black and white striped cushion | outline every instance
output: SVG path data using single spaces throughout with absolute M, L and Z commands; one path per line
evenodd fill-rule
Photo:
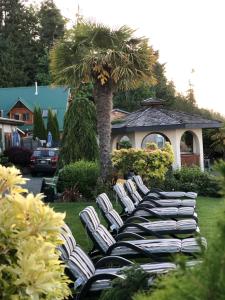
M 109 247 L 115 243 L 116 243 L 115 239 L 113 237 L 107 229 L 101 224 L 97 214 L 93 206 L 88 206 L 81 212 L 80 213 L 80 217 L 85 225 L 85 227 L 87 227 L 100 248 L 104 253 L 106 253 Z
M 192 199 L 186 199 L 182 200 L 178 199 L 177 198 L 173 199 L 171 197 L 168 199 L 160 199 L 154 200 L 162 206 L 165 207 L 169 207 L 173 206 L 175 207 L 182 206 L 195 207 L 196 205 L 196 201 Z M 128 179 L 125 183 L 125 185 L 132 198 L 134 202 L 135 203 L 139 203 L 142 199 L 141 195 L 138 192 L 134 183 L 131 179 Z M 152 193 L 148 195 L 150 196 L 153 194 L 155 195 L 153 196 L 159 197 L 159 195 L 154 193 Z M 172 194 L 173 193 L 179 193 L 177 192 L 171 192 L 171 196 Z M 144 203 L 148 203 L 147 199 Z M 186 193 L 183 193 L 183 197 L 185 194 Z
M 108 197 L 106 193 L 101 193 L 103 194 L 98 195 L 96 199 L 96 201 L 101 209 L 104 213 L 107 213 L 113 209 L 112 203 L 111 202 Z
M 141 192 L 142 193 L 145 195 L 149 193 L 151 191 L 146 187 L 148 186 L 144 185 L 143 181 L 141 177 L 142 176 L 136 175 L 132 177 L 134 178 L 133 179 L 138 188 Z
M 183 207 L 179 208 L 175 207 L 161 207 L 163 208 L 158 207 L 156 208 L 152 208 L 147 211 L 141 209 L 137 211 L 134 212 L 134 215 L 137 216 L 141 216 L 145 217 L 149 216 L 153 216 L 150 211 L 154 212 L 162 216 L 168 216 L 166 217 L 173 216 L 177 217 L 188 216 L 196 216 L 197 218 L 197 214 L 194 212 L 194 208 L 190 207 Z
M 95 268 L 91 260 L 90 259 L 81 248 L 77 246 L 73 251 L 67 263 L 68 266 L 73 275 L 77 280 L 78 278 L 82 280 L 82 282 L 86 282 L 89 278 L 93 276 L 95 272 Z
M 133 181 L 130 179 L 129 179 L 125 182 L 125 186 L 129 193 L 133 201 L 136 205 L 141 201 L 142 201 L 142 197 L 141 196 L 138 192 Z
M 168 253 L 166 254 L 181 253 L 179 252 L 186 253 L 198 253 L 202 250 L 198 240 L 193 238 L 189 238 L 191 239 L 186 239 L 182 240 L 178 239 L 166 239 L 144 240 L 136 240 L 130 241 L 128 242 L 134 245 L 135 245 L 152 254 L 161 254 Z M 138 254 L 138 252 L 125 246 L 115 248 L 112 252 L 112 255 L 122 255 L 120 256 L 131 254 Z M 201 241 L 204 247 L 205 246 L 207 245 L 206 241 L 203 237 Z
M 59 246 L 58 248 L 62 255 L 61 256 L 62 259 L 66 264 L 75 278 L 81 280 L 82 283 L 85 283 L 95 272 L 95 268 L 91 260 L 90 259 L 80 247 L 76 245 L 76 242 L 71 232 L 71 235 L 64 231 L 60 235 L 62 239 L 64 242 L 64 244 Z
M 85 225 L 91 232 L 96 231 L 100 224 L 100 221 L 97 214 L 95 210 L 92 206 L 89 206 L 84 209 L 84 210 L 80 212 L 80 217 L 85 224 Z
M 116 193 L 122 205 L 125 209 L 125 213 L 126 212 L 129 214 L 133 212 L 135 208 L 135 206 L 131 199 L 129 197 L 126 193 L 126 192 L 122 184 L 115 184 L 113 188 Z
M 108 221 L 113 231 L 113 229 L 118 230 L 124 223 L 122 219 L 118 213 L 114 210 L 111 202 L 108 197 L 104 192 L 103 194 L 100 194 L 96 199 L 96 203 L 97 201 L 98 205 L 104 214 Z
M 155 263 L 143 264 L 139 266 L 146 272 L 150 274 L 164 274 L 171 270 L 175 270 L 176 268 L 176 264 L 172 263 L 168 263 L 164 262 L 166 263 Z M 100 280 L 92 284 L 90 291 L 99 291 L 103 289 L 110 288 L 111 286 L 111 281 L 109 280 Z M 121 276 L 121 271 L 125 269 L 127 269 L 127 267 L 124 267 L 120 268 L 116 268 L 98 269 L 96 270 L 95 275 L 100 274 L 120 274 Z
M 154 221 L 143 223 L 138 223 L 147 229 L 151 230 L 154 232 L 170 232 L 174 231 L 182 233 L 182 231 L 196 231 L 198 227 L 196 221 L 193 219 L 184 219 L 186 220 L 174 221 L 169 220 L 163 221 Z M 99 206 L 105 215 L 108 221 L 111 226 L 111 229 L 114 229 L 119 230 L 119 229 L 124 223 L 120 216 L 119 215 L 113 208 L 112 204 L 109 199 L 107 195 L 104 193 L 98 196 L 96 200 Z M 143 231 L 138 228 L 131 225 L 129 227 L 124 230 L 124 232 L 130 232 L 139 233 Z
M 162 196 L 170 198 L 181 198 L 185 197 L 193 199 L 196 199 L 198 194 L 194 192 L 190 192 L 174 191 L 161 191 L 163 192 L 159 192 Z M 133 176 L 133 180 L 134 180 L 139 190 L 145 195 L 149 193 L 151 191 L 146 187 L 148 186 L 144 185 L 143 181 L 140 175 L 135 175 L 137 176 Z M 158 194 L 154 193 L 152 193 L 148 195 L 158 196 Z M 190 204 L 189 206 L 191 206 Z

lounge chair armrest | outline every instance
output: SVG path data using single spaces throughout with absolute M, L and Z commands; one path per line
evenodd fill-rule
M 135 251 L 140 255 L 144 257 L 149 257 L 155 261 L 159 261 L 160 260 L 158 256 L 151 253 L 145 249 L 143 248 L 141 248 L 136 245 L 129 243 L 129 241 L 119 241 L 109 247 L 107 251 L 106 255 L 110 255 L 114 249 L 121 247 L 126 247 Z
M 159 200 L 159 197 L 158 196 L 148 195 L 152 192 L 150 192 L 141 199 L 145 200 L 149 200 L 147 199 L 154 200 Z
M 134 211 L 133 213 L 137 212 L 138 211 L 142 210 L 149 213 L 151 217 L 152 216 L 153 216 L 163 220 L 167 220 L 168 219 L 163 216 L 153 211 L 147 207 L 145 206 L 139 206 L 141 207 L 137 207 Z
M 121 266 L 129 266 L 135 263 L 133 263 L 133 262 L 129 260 L 119 256 L 106 256 L 108 257 L 104 257 L 99 260 L 96 264 L 95 267 L 97 268 L 95 269 L 105 267 L 106 265 L 110 263 L 111 266 L 114 263 L 119 264 Z
M 144 233 L 154 237 L 160 238 L 164 238 L 164 236 L 145 227 L 138 223 L 127 223 L 120 227 L 119 232 L 122 232 L 119 234 L 122 234 L 124 230 L 125 229 L 130 227 L 134 227 L 137 228 Z
M 141 203 L 137 205 L 136 208 L 139 207 L 151 208 L 149 209 L 154 208 L 156 207 L 154 204 L 150 203 L 143 203 L 139 202 Z
M 138 216 L 133 216 L 128 218 L 127 218 L 125 222 L 128 223 L 135 221 L 133 222 L 137 221 L 144 222 L 148 222 L 150 221 L 146 218 Z
M 126 232 L 128 233 L 122 233 L 118 234 L 115 238 L 117 242 L 118 241 L 128 238 L 137 239 L 145 239 L 144 237 L 138 234 L 130 232 L 131 233 Z
M 139 203 L 144 205 L 149 204 L 145 202 L 149 202 L 150 205 L 150 203 L 155 206 L 159 207 L 163 206 L 158 202 L 154 200 L 160 200 L 158 198 L 154 199 L 151 198 L 153 197 L 144 197 L 143 200 L 139 201 L 141 202 Z
M 82 288 L 77 296 L 79 296 L 76 299 L 82 300 L 88 292 L 90 289 L 93 283 L 99 280 L 103 280 L 107 279 L 112 280 L 118 278 L 123 279 L 123 277 L 121 275 L 108 273 L 103 273 L 101 274 L 97 274 L 91 277 L 82 287 Z

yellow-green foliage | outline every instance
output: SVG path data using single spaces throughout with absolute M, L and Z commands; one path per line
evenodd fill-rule
M 151 143 L 146 149 L 135 148 L 116 150 L 115 149 L 112 155 L 112 161 L 113 165 L 118 171 L 122 175 L 130 170 L 132 170 L 147 179 L 164 179 L 165 174 L 172 163 L 174 159 L 174 157 L 171 145 L 168 143 L 166 143 L 164 148 L 160 149 L 154 144 L 154 147 Z
M 22 193 L 26 191 L 20 187 L 25 181 L 15 167 L 7 168 L 0 165 L 0 299 L 9 300 L 25 300 L 30 299 L 34 300 L 51 299 L 53 300 L 66 299 L 69 294 L 68 284 L 68 280 L 64 273 L 64 266 L 59 259 L 59 253 L 56 247 L 63 242 L 59 238 L 60 227 L 64 224 L 64 214 L 54 212 L 53 209 L 43 203 L 41 194 L 35 195 L 29 193 L 26 197 Z

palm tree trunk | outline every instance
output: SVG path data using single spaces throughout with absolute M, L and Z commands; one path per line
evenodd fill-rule
M 111 117 L 112 105 L 113 93 L 112 89 L 109 84 L 103 85 L 103 86 L 99 84 L 95 86 L 94 93 L 94 97 L 96 105 L 97 119 L 97 128 L 99 140 L 100 158 L 100 163 L 101 177 L 104 183 L 108 180 L 111 173 L 111 149 L 110 145 L 111 141 Z

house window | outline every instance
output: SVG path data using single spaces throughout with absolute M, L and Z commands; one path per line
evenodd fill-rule
M 29 113 L 23 113 L 23 121 L 29 121 L 30 118 Z
M 20 120 L 20 114 L 18 113 L 14 113 L 13 118 L 16 120 Z
M 48 116 L 48 110 L 43 110 L 42 113 L 42 117 L 44 117 L 44 118 Z

